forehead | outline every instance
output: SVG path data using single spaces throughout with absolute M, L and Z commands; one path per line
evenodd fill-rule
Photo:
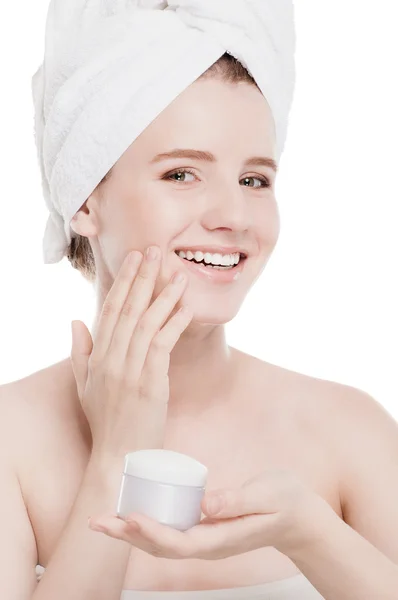
M 160 147 L 196 147 L 231 148 L 231 144 L 243 148 L 249 145 L 252 151 L 264 151 L 272 154 L 274 146 L 274 121 L 269 105 L 262 93 L 253 85 L 245 83 L 228 83 L 215 79 L 199 79 L 182 92 L 144 131 L 134 143 L 138 152 L 144 147 L 149 151 L 158 151 Z

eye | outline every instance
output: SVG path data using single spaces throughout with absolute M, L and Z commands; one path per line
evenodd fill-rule
M 245 182 L 244 186 L 248 187 L 259 188 L 267 188 L 271 187 L 269 180 L 265 178 L 259 177 L 250 176 L 243 179 L 241 181 Z M 250 181 L 254 181 L 255 180 L 260 181 L 260 185 L 250 185 Z
M 178 179 L 170 179 L 173 181 L 183 182 L 187 182 L 187 180 L 185 176 L 188 174 L 195 176 L 195 174 L 192 170 L 188 169 L 180 169 L 165 175 L 164 179 L 169 179 L 175 176 L 178 176 Z M 190 180 L 191 182 L 194 180 Z
M 164 176 L 163 179 L 179 182 L 186 183 L 192 182 L 194 179 L 187 180 L 187 175 L 191 175 L 195 178 L 195 172 L 190 169 L 186 168 L 184 169 L 179 169 L 169 173 Z M 271 184 L 267 178 L 251 176 L 252 177 L 247 177 L 241 180 L 245 183 L 243 185 L 246 187 L 259 188 L 267 188 L 271 187 Z M 259 185 L 251 184 L 250 181 L 257 181 L 261 183 Z

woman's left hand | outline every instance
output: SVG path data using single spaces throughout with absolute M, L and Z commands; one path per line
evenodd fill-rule
M 332 510 L 325 500 L 300 481 L 292 471 L 273 469 L 264 472 L 248 480 L 238 489 L 214 491 L 206 493 L 202 501 L 202 510 L 206 517 L 197 525 L 183 532 L 159 523 L 154 520 L 139 513 L 131 513 L 126 520 L 118 516 L 108 515 L 90 519 L 90 528 L 100 531 L 114 538 L 122 540 L 156 557 L 180 559 L 193 558 L 215 560 L 237 555 L 266 546 L 272 546 L 286 554 L 292 549 L 296 549 L 317 539 L 319 532 L 317 526 L 317 515 L 324 510 Z M 219 494 L 222 501 L 220 512 L 213 512 L 211 501 Z M 95 526 L 103 526 L 97 530 Z

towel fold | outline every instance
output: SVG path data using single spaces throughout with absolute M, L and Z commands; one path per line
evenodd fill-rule
M 52 0 L 47 14 L 44 61 L 31 79 L 34 108 L 34 133 L 42 179 L 43 194 L 50 213 L 43 238 L 44 263 L 56 263 L 62 259 L 74 234 L 69 222 L 110 169 L 145 128 L 180 94 L 227 51 L 247 68 L 267 100 L 275 121 L 278 161 L 284 148 L 295 83 L 295 43 L 293 0 Z

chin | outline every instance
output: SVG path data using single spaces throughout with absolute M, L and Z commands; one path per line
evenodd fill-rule
M 187 302 L 193 313 L 193 318 L 190 325 L 194 324 L 205 325 L 224 325 L 230 322 L 236 317 L 238 310 L 226 310 L 225 306 L 220 304 L 218 307 L 213 305 L 211 308 L 208 306 L 201 306 L 195 307 L 194 303 Z

